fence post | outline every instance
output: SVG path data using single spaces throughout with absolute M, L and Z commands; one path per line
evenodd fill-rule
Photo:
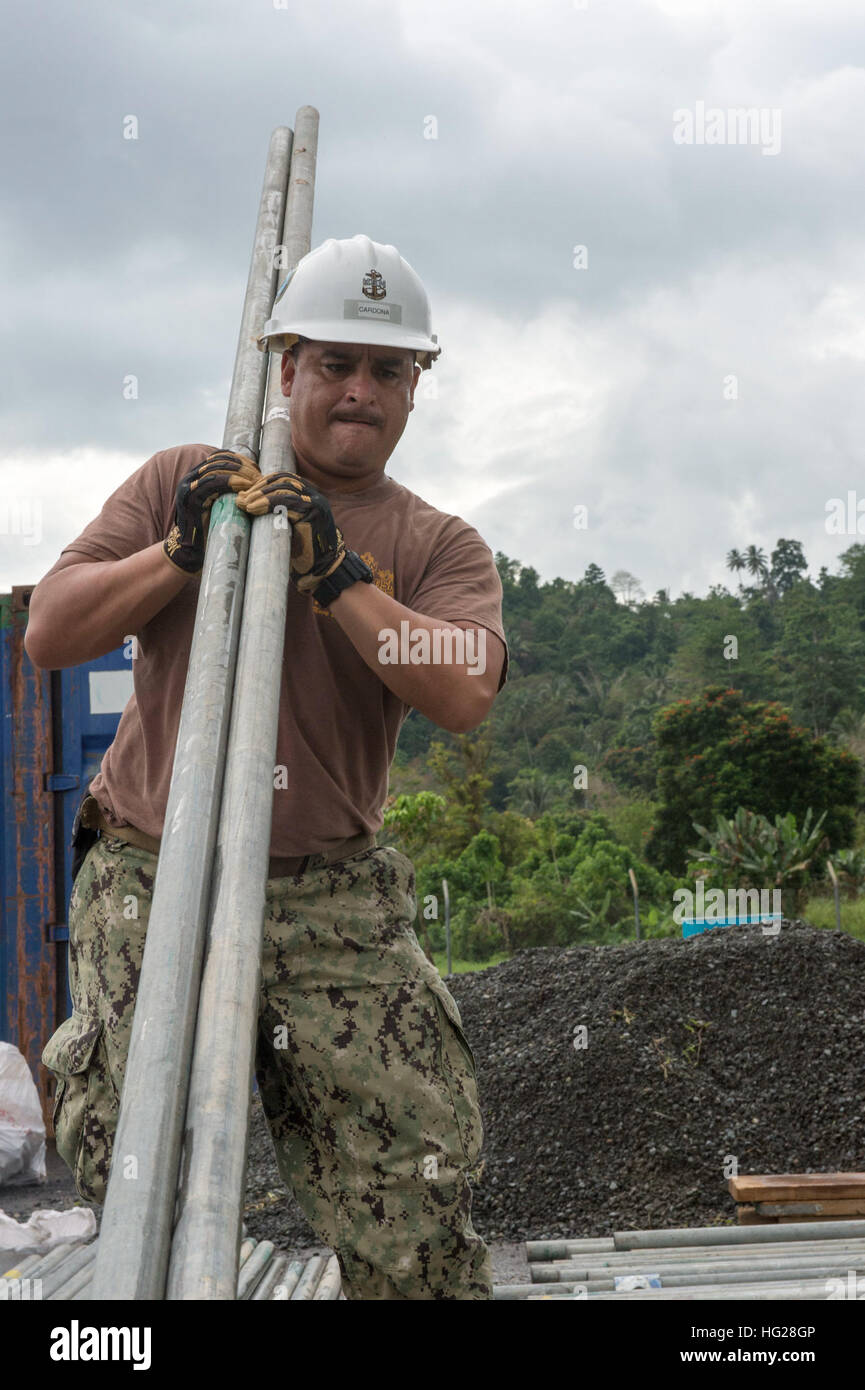
M 641 942 L 641 931 L 639 911 L 639 897 L 638 886 L 635 874 L 632 868 L 629 868 L 628 873 L 633 893 L 635 918 L 635 938 L 637 942 Z
M 445 913 L 446 959 L 447 957 L 447 974 L 451 975 L 452 969 L 450 920 L 449 901 L 449 893 L 447 881 L 443 878 L 442 883 Z
M 836 927 L 840 932 L 841 928 L 839 885 L 836 872 L 831 861 L 827 859 L 827 867 L 833 887 L 836 917 Z

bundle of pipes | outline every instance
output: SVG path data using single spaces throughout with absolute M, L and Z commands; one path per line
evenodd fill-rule
M 526 1242 L 532 1284 L 495 1286 L 494 1297 L 500 1300 L 535 1299 L 553 1297 L 600 1299 L 695 1300 L 818 1300 L 839 1297 L 838 1289 L 865 1272 L 865 1221 L 831 1222 L 753 1228 L 719 1227 L 619 1232 L 608 1238 Z
M 229 493 L 213 503 L 173 769 L 91 1293 L 94 1300 L 233 1299 L 236 1294 L 260 955 L 269 855 L 273 773 L 292 528 L 274 526 L 267 513 L 251 523 Z M 310 249 L 318 112 L 301 107 L 293 131 L 280 126 L 271 137 L 222 447 L 257 459 L 261 473 L 294 468 L 288 417 L 279 383 L 280 357 L 260 352 L 255 341 L 271 311 L 277 282 Z
M 336 1254 L 316 1254 L 304 1260 L 292 1260 L 276 1251 L 272 1241 L 250 1239 L 243 1240 L 240 1251 L 235 1296 L 239 1301 L 334 1301 L 345 1297 L 341 1291 L 341 1276 Z M 62 1244 L 45 1256 L 31 1255 L 1 1276 L 8 1301 L 53 1300 L 92 1300 L 92 1281 L 98 1241 L 88 1243 Z

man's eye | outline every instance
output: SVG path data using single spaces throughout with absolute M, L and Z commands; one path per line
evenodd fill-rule
M 341 370 L 344 364 L 338 363 L 325 363 L 324 365 L 326 370 Z

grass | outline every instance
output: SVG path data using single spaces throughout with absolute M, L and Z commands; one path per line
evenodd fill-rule
M 509 959 L 508 953 L 502 952 L 496 954 L 489 959 L 481 962 L 469 960 L 465 960 L 452 957 L 452 970 L 453 974 L 464 973 L 487 969 Z M 444 978 L 447 970 L 447 963 L 446 952 L 433 952 L 435 965 Z
M 809 898 L 802 908 L 800 914 L 805 921 L 816 927 L 836 930 L 836 920 L 834 899 L 831 894 L 815 894 Z M 860 940 L 865 941 L 865 898 L 855 898 L 849 899 L 842 896 L 840 904 L 841 927 L 844 932 Z
M 833 894 L 817 893 L 808 898 L 797 914 L 809 924 L 817 928 L 833 930 L 837 928 Z M 865 941 L 865 895 L 852 899 L 841 896 L 841 929 L 854 938 Z M 452 958 L 452 973 L 457 974 L 488 969 L 510 958 L 506 952 L 499 952 L 483 962 L 456 958 Z M 643 922 L 643 932 L 645 939 L 654 939 L 667 936 L 681 937 L 681 927 L 665 919 L 653 927 Z M 435 965 L 444 978 L 447 970 L 446 952 L 433 952 Z M 634 930 L 629 923 L 629 934 Z

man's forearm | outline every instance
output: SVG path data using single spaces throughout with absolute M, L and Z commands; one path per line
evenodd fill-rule
M 497 638 L 483 629 L 484 639 L 489 635 L 493 650 L 482 672 L 478 663 L 466 661 L 408 661 L 401 637 L 406 630 L 400 626 L 406 623 L 412 635 L 424 631 L 432 635 L 438 630 L 460 631 L 459 625 L 424 616 L 402 605 L 372 584 L 356 583 L 338 596 L 330 605 L 332 615 L 367 664 L 394 694 L 438 725 L 452 732 L 464 732 L 474 728 L 485 718 L 497 692 L 503 657 L 503 647 Z M 394 646 L 399 652 L 397 660 L 382 660 Z M 379 634 L 386 632 L 394 634 L 396 640 L 388 645 Z M 446 648 L 452 656 L 452 644 Z M 418 649 L 423 638 L 416 641 Z
M 95 659 L 119 646 L 127 636 L 134 634 L 172 599 L 191 578 L 168 560 L 161 541 L 120 561 L 74 563 L 41 581 L 32 593 L 24 648 L 35 665 L 45 669 L 60 669 Z

